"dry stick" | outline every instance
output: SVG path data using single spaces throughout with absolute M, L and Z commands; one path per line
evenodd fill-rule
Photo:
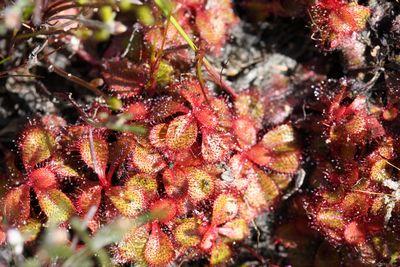
M 207 103 L 210 107 L 212 111 L 213 110 L 211 106 L 210 102 L 207 96 L 205 83 L 202 75 L 201 66 L 202 66 L 201 62 L 203 61 L 204 57 L 204 52 L 202 52 L 198 54 L 198 57 L 196 65 L 196 71 L 197 75 L 200 85 L 200 87 Z
M 55 0 L 57 1 L 54 1 L 46 6 L 45 11 L 50 10 L 55 7 L 62 5 L 62 4 L 73 3 L 72 1 L 59 0 Z
M 222 77 L 215 69 L 206 58 L 203 58 L 202 62 L 203 62 L 206 69 L 211 77 L 212 81 L 213 81 L 217 84 L 228 93 L 232 96 L 233 99 L 235 99 L 239 96 L 238 95 L 234 90 L 234 89 L 227 84 L 222 78 Z
M 262 264 L 264 264 L 266 262 L 263 256 L 258 253 L 255 249 L 245 244 L 241 244 L 241 246 L 245 249 Z
M 376 192 L 369 191 L 365 190 L 355 189 L 351 191 L 356 192 L 372 195 L 387 196 L 392 196 L 390 197 L 394 196 L 391 194 Z
M 43 16 L 44 21 L 46 21 L 46 20 L 54 15 L 66 10 L 74 8 L 78 7 L 77 6 L 76 4 L 67 4 L 55 8 L 48 11 L 48 13 L 45 13 Z
M 29 38 L 41 35 L 49 35 L 62 34 L 71 35 L 73 34 L 68 31 L 60 30 L 47 30 L 43 31 L 39 31 L 30 33 L 20 34 L 15 36 L 14 39 L 15 40 L 17 40 Z
M 91 91 L 97 95 L 102 96 L 105 100 L 107 97 L 107 95 L 103 92 L 89 83 L 78 77 L 71 74 L 72 73 L 67 73 L 67 72 L 51 63 L 49 60 L 45 60 L 50 64 L 49 68 L 51 68 L 54 72 L 60 76 L 77 84 Z
M 7 76 L 9 72 L 14 71 L 16 71 L 21 68 L 27 66 L 30 62 L 30 60 L 26 60 L 26 61 L 18 66 L 8 70 L 1 72 L 0 73 L 0 78 Z M 63 46 L 60 47 L 38 58 L 40 59 L 37 60 L 41 60 L 45 58 L 46 58 L 52 54 L 63 48 Z
M 54 9 L 50 10 L 49 10 L 48 14 L 44 14 L 44 17 L 49 18 L 56 14 L 69 9 L 76 8 L 98 8 L 104 5 L 106 5 L 110 6 L 114 9 L 117 9 L 118 7 L 117 5 L 106 1 L 100 1 L 94 4 L 75 4 L 77 3 L 62 5 Z
M 179 45 L 171 47 L 164 49 L 163 53 L 165 54 L 163 55 L 166 55 L 177 51 L 186 49 L 190 48 L 190 46 L 186 44 L 182 45 Z

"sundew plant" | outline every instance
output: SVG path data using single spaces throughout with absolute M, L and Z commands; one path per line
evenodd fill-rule
M 1 186 L 0 263 L 5 266 L 393 266 L 399 265 L 400 241 L 398 237 L 400 187 L 399 172 L 400 8 L 397 1 L 297 0 L 236 0 L 15 0 L 0 4 L 0 118 Z

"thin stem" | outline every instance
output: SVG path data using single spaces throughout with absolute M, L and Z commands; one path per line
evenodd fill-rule
M 163 36 L 161 45 L 160 49 L 156 52 L 155 60 L 151 67 L 151 75 L 150 88 L 153 92 L 156 86 L 156 80 L 155 76 L 160 64 L 162 56 L 163 56 L 163 52 L 165 45 L 167 37 L 168 30 L 170 23 L 170 16 L 171 18 L 170 14 L 167 18 L 167 23 L 165 27 L 163 32 Z
M 79 85 L 106 99 L 107 97 L 107 95 L 100 90 L 89 83 L 78 77 L 66 72 L 62 69 L 56 66 L 49 61 L 47 60 L 50 65 L 50 68 L 57 74 L 62 77 Z

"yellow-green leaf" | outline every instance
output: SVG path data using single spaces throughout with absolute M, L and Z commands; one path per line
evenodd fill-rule
M 75 211 L 74 207 L 71 201 L 64 193 L 57 189 L 51 189 L 44 191 L 38 191 L 36 192 L 40 207 L 47 216 L 49 223 L 61 223 L 66 221 L 72 216 Z
M 232 254 L 230 247 L 226 244 L 221 241 L 218 241 L 213 247 L 211 253 L 210 263 L 213 265 L 222 264 L 226 262 L 231 258 Z
M 142 191 L 137 189 L 135 190 L 127 190 L 123 187 L 112 187 L 106 191 L 106 194 L 110 199 L 113 204 L 120 213 L 125 216 L 130 217 L 134 217 L 144 210 L 145 206 L 145 202 L 144 195 Z
M 37 164 L 49 158 L 52 154 L 55 149 L 56 143 L 54 137 L 49 133 L 45 130 L 39 127 L 32 127 L 25 131 L 22 137 L 20 144 L 22 155 L 22 159 L 24 164 L 26 168 L 31 168 Z

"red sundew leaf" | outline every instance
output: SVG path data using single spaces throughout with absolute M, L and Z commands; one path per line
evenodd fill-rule
M 230 0 L 224 0 L 220 1 L 212 0 L 208 0 L 207 3 L 207 9 L 201 10 L 196 13 L 196 25 L 199 32 L 201 38 L 207 42 L 210 46 L 211 50 L 214 54 L 218 55 L 222 52 L 220 50 L 226 41 L 227 40 L 230 28 L 234 26 L 238 22 L 238 18 L 236 16 L 233 11 L 232 5 Z
M 371 205 L 370 198 L 367 194 L 355 192 L 349 192 L 343 199 L 340 205 L 341 210 L 345 216 L 346 215 L 351 216 L 351 215 L 356 214 L 361 216 L 367 214 L 369 209 Z
M 144 254 L 146 261 L 150 266 L 167 266 L 174 259 L 175 255 L 174 248 L 171 241 L 167 235 L 162 232 L 158 223 L 153 223 L 151 233 L 148 239 L 145 247 Z
M 342 136 L 344 134 L 346 139 L 343 140 L 347 140 L 347 138 L 348 138 L 356 140 L 363 140 L 366 138 L 367 130 L 367 122 L 366 122 L 364 117 L 362 116 L 355 116 L 347 122 L 344 126 L 344 130 L 339 128 L 339 131 L 343 130 Z M 333 135 L 332 140 L 335 140 L 335 137 Z
M 208 226 L 206 227 L 202 227 L 206 229 L 200 229 L 200 232 L 204 234 L 203 235 L 200 245 L 200 248 L 204 251 L 205 251 L 209 252 L 212 248 L 215 243 L 217 238 L 218 238 L 218 232 L 216 227 L 212 227 Z
M 249 230 L 248 224 L 245 220 L 241 218 L 237 218 L 230 221 L 221 227 L 218 228 L 218 233 L 221 235 L 225 236 L 231 240 L 232 241 L 238 241 L 242 240 L 247 237 L 250 233 L 250 228 Z
M 35 190 L 44 190 L 49 188 L 53 188 L 57 187 L 57 180 L 55 174 L 49 169 L 45 167 L 43 168 L 35 169 L 34 171 L 29 174 L 29 180 Z
M 260 170 L 257 171 L 258 177 L 258 182 L 260 183 L 262 191 L 263 191 L 265 199 L 269 202 L 273 201 L 277 198 L 280 193 L 280 191 L 278 187 L 270 176 L 266 173 Z
M 269 164 L 266 165 L 266 167 L 278 172 L 293 174 L 294 173 L 299 169 L 300 163 L 300 156 L 298 152 L 290 152 L 288 153 L 278 154 L 273 157 Z
M 25 222 L 29 218 L 30 214 L 30 190 L 29 186 L 25 185 L 21 185 L 21 186 L 11 189 L 5 196 L 2 201 L 3 207 L 3 211 L 2 213 L 6 222 L 11 225 L 17 225 Z
M 109 61 L 105 62 L 104 71 L 103 69 L 102 75 L 107 85 L 109 90 L 114 93 L 123 98 L 133 97 L 139 95 L 147 81 L 148 74 L 148 70 L 146 64 L 142 64 L 138 65 L 133 63 L 126 60 L 121 61 L 119 60 L 117 61 Z
M 156 220 L 162 223 L 166 223 L 172 220 L 175 216 L 177 212 L 177 207 L 176 202 L 170 199 L 160 199 L 151 205 L 150 210 L 150 215 L 153 220 Z
M 129 178 L 125 184 L 126 191 L 127 190 L 137 190 L 137 189 L 141 190 L 145 193 L 146 197 L 150 199 L 156 197 L 157 195 L 157 191 L 158 187 L 157 183 L 156 176 L 148 174 L 142 173 L 138 174 L 136 174 Z
M 377 118 L 371 116 L 367 118 L 367 126 L 370 140 L 371 139 L 376 139 L 385 136 L 386 133 L 385 130 L 382 125 Z
M 212 97 L 214 98 L 210 99 L 210 104 L 214 112 L 218 117 L 218 126 L 223 129 L 220 130 L 229 130 L 232 126 L 233 115 L 228 103 L 224 100 L 224 99 Z
M 165 169 L 163 173 L 163 182 L 167 195 L 172 198 L 178 198 L 183 196 L 186 194 L 188 185 L 187 178 L 184 171 L 178 168 L 174 168 L 172 169 Z
M 98 185 L 97 186 L 93 186 L 88 188 L 85 188 L 78 197 L 77 200 L 76 207 L 79 214 L 85 216 L 92 206 L 97 208 L 100 206 L 102 195 L 102 187 Z
M 194 78 L 188 78 L 175 85 L 179 94 L 181 95 L 191 104 L 192 108 L 199 108 L 203 106 L 206 102 L 206 99 L 203 92 L 200 84 L 199 81 Z
M 166 138 L 166 142 L 168 147 L 173 150 L 177 150 L 186 149 L 193 145 L 197 138 L 198 130 L 196 122 L 193 119 L 191 115 L 184 115 L 177 117 L 172 121 L 171 121 L 168 127 Z
M 189 184 L 188 190 L 190 198 L 195 202 L 198 202 L 209 198 L 213 195 L 214 191 L 215 183 L 215 178 L 204 171 L 200 169 L 194 168 L 187 168 L 185 171 L 188 181 L 188 186 Z
M 215 265 L 226 263 L 232 256 L 232 252 L 230 246 L 223 242 L 224 241 L 219 240 L 213 246 L 211 251 L 210 264 Z
M 225 223 L 231 220 L 237 215 L 238 211 L 238 206 L 237 199 L 232 195 L 224 193 L 223 193 L 218 196 L 214 202 L 212 216 L 212 225 L 220 225 Z
M 77 142 L 81 136 L 82 137 L 87 132 L 88 126 L 86 125 L 80 124 L 82 125 L 70 125 L 68 128 L 67 134 L 66 134 L 62 136 L 64 142 L 68 144 L 73 144 L 73 142 Z
M 226 178 L 225 176 L 221 177 L 231 186 L 235 187 L 238 191 L 243 191 L 247 186 L 251 177 L 255 177 L 255 168 L 254 164 L 243 155 L 241 154 L 233 155 L 229 161 L 229 172 Z
M 275 153 L 265 147 L 263 144 L 259 143 L 246 152 L 247 157 L 258 165 L 267 167 L 273 170 L 284 173 L 295 173 L 298 169 L 300 165 L 300 156 L 299 152 L 293 152 Z
M 357 32 L 363 30 L 370 15 L 370 8 L 359 5 L 354 2 L 342 6 L 339 10 L 333 11 L 330 16 L 330 20 L 331 26 L 335 32 L 343 34 L 349 34 L 352 32 Z
M 246 156 L 251 160 L 257 164 L 261 165 L 262 166 L 267 166 L 272 160 L 273 155 L 271 151 L 266 148 L 262 143 L 258 143 L 258 144 L 252 147 L 252 148 L 245 152 Z
M 37 191 L 36 194 L 41 208 L 48 218 L 48 223 L 61 223 L 66 221 L 72 216 L 75 211 L 75 209 L 71 201 L 64 193 L 59 190 L 55 189 L 50 189 L 43 191 Z
M 365 231 L 361 225 L 355 221 L 353 221 L 346 225 L 344 232 L 344 237 L 346 241 L 350 244 L 354 245 L 358 245 L 363 243 L 366 242 L 366 238 Z
M 343 230 L 345 226 L 345 221 L 343 216 L 340 211 L 331 209 L 322 209 L 317 213 L 316 218 L 317 222 L 323 226 L 326 227 L 337 230 Z
M 244 198 L 249 205 L 257 209 L 262 209 L 266 208 L 271 205 L 280 193 L 279 189 L 270 177 L 262 171 L 257 170 L 258 180 L 251 180 L 248 185 L 244 194 Z
M 311 10 L 314 32 L 319 34 L 319 37 L 323 43 L 327 45 L 332 49 L 342 46 L 346 39 L 351 38 L 352 34 L 362 31 L 365 27 L 371 12 L 369 8 L 357 4 L 356 2 L 348 3 L 341 1 L 329 1 L 319 1 L 311 7 Z
M 150 112 L 149 108 L 145 103 L 141 102 L 136 102 L 129 104 L 126 108 L 124 112 L 130 115 L 130 119 L 136 121 L 142 121 L 149 118 L 150 114 Z
M 202 134 L 202 150 L 201 148 L 203 158 L 207 162 L 213 163 L 225 161 L 227 160 L 231 151 L 233 146 L 232 142 L 232 138 L 227 134 L 219 133 L 217 132 L 207 131 L 203 129 Z
M 149 138 L 150 142 L 154 147 L 159 148 L 163 148 L 167 146 L 166 141 L 166 137 L 168 128 L 168 124 L 164 123 L 156 125 L 150 130 Z
M 194 114 L 196 118 L 202 127 L 208 128 L 212 130 L 216 130 L 219 124 L 218 118 L 213 109 L 211 108 L 207 105 L 208 106 L 203 106 L 200 108 L 195 110 Z
M 94 219 L 97 223 L 96 227 L 113 222 L 117 218 L 122 216 L 130 218 L 128 217 L 130 216 L 125 216 L 118 210 L 109 196 L 107 196 L 107 190 L 104 190 L 103 193 L 101 201 L 101 208 L 100 212 L 96 213 Z M 110 187 L 109 189 L 110 189 L 114 187 Z M 122 203 L 123 201 L 119 202 Z
M 349 139 L 358 144 L 375 139 L 379 138 L 385 135 L 385 131 L 383 127 L 376 117 L 369 115 L 368 116 L 365 105 L 363 110 L 355 111 L 357 113 L 348 115 L 345 122 L 340 121 L 333 124 L 330 130 L 330 139 L 333 141 L 339 141 L 348 142 Z
M 80 176 L 78 172 L 74 169 L 65 163 L 64 162 L 61 158 L 53 158 L 50 163 L 51 169 L 57 176 L 64 177 L 78 177 Z
M 151 114 L 150 121 L 154 123 L 156 123 L 165 122 L 167 118 L 177 114 L 186 114 L 191 110 L 183 104 L 182 101 L 180 101 L 176 100 L 171 97 L 167 97 L 155 101 L 155 102 L 152 106 L 151 110 Z
M 144 225 L 140 227 L 133 227 L 123 238 L 117 245 L 117 260 L 121 262 L 127 262 L 132 261 L 139 266 L 146 266 L 146 260 L 144 254 L 145 247 L 149 236 L 149 229 L 148 225 Z
M 391 178 L 392 176 L 391 170 L 390 172 L 391 167 L 385 159 L 382 159 L 377 161 L 372 165 L 370 172 L 370 179 L 374 181 L 383 182 L 383 181 Z
M 226 170 L 222 164 L 216 164 L 212 163 L 206 164 L 208 163 L 204 163 L 199 166 L 202 170 L 203 170 L 210 174 L 211 176 L 218 177 L 223 174 Z
M 174 162 L 175 167 L 176 166 L 184 167 L 193 166 L 199 166 L 203 164 L 204 164 L 204 160 L 200 157 L 199 156 L 201 153 L 201 145 L 196 142 L 194 145 L 187 149 L 185 149 L 177 151 L 166 149 L 163 150 L 163 155 L 167 158 L 169 162 Z
M 238 143 L 241 148 L 246 149 L 256 144 L 257 140 L 257 130 L 255 126 L 255 123 L 252 121 L 247 117 L 239 117 L 233 121 L 233 130 L 237 138 Z
M 271 130 L 263 136 L 262 143 L 266 148 L 275 152 L 284 152 L 295 151 L 296 149 L 295 138 L 294 131 L 291 125 L 285 124 L 277 127 Z
M 33 167 L 37 164 L 51 157 L 56 148 L 56 141 L 52 135 L 42 128 L 34 126 L 27 129 L 23 134 L 20 143 L 19 143 L 22 155 L 22 160 L 26 169 L 28 169 Z
M 195 218 L 186 218 L 179 222 L 179 224 L 175 227 L 174 236 L 175 241 L 182 247 L 185 248 L 193 247 L 198 245 L 201 241 L 201 239 L 199 231 L 199 226 L 200 222 Z
M 126 133 L 124 133 L 117 137 L 117 141 L 112 143 L 109 154 L 110 161 L 110 167 L 107 175 L 108 175 L 107 179 L 111 179 L 112 176 L 118 167 L 126 160 L 128 156 L 132 151 L 132 150 L 136 145 L 136 140 L 134 134 Z
M 109 198 L 117 210 L 123 215 L 129 217 L 135 217 L 139 214 L 145 210 L 147 203 L 143 191 L 138 189 L 134 190 L 127 190 L 123 187 L 115 186 L 107 189 L 106 194 Z
M 6 239 L 6 234 L 1 228 L 0 231 L 0 245 L 3 245 L 5 243 Z
M 143 145 L 138 143 L 133 148 L 128 162 L 130 166 L 136 168 L 142 172 L 147 173 L 156 173 L 164 168 L 165 168 L 166 164 L 161 155 L 155 150 L 150 146 L 146 144 Z
M 93 169 L 98 176 L 101 181 L 105 179 L 105 174 L 108 161 L 109 153 L 108 148 L 108 144 L 104 136 L 97 132 L 93 132 L 92 139 L 90 133 L 80 138 L 79 143 L 79 151 L 82 159 L 86 164 L 88 166 Z
M 398 117 L 399 113 L 399 109 L 394 107 L 391 107 L 384 109 L 382 113 L 382 116 L 385 121 L 393 121 Z
M 344 110 L 343 116 L 353 115 L 354 114 L 359 114 L 361 111 L 363 115 L 365 112 L 368 107 L 367 101 L 367 97 L 364 95 L 358 95 L 351 103 L 351 104 L 346 107 L 345 108 L 345 112 Z M 342 97 L 343 98 L 339 100 L 341 100 L 344 98 Z

